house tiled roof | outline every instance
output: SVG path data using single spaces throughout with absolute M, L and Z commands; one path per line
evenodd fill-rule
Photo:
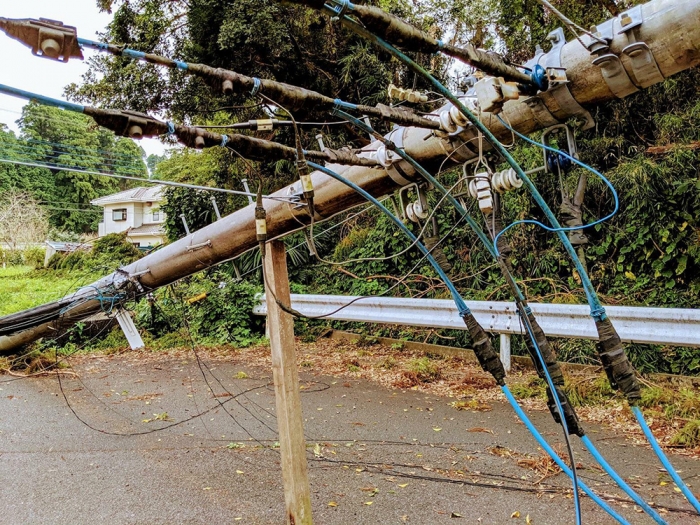
M 148 187 L 138 187 L 114 194 L 105 196 L 91 201 L 91 204 L 98 206 L 105 206 L 110 204 L 114 204 L 130 202 L 158 202 L 162 201 L 162 194 L 164 186 L 158 185 Z
M 163 228 L 163 224 L 153 223 L 155 224 L 145 224 L 136 228 L 132 228 L 128 230 L 128 236 L 137 235 L 165 235 L 165 232 Z

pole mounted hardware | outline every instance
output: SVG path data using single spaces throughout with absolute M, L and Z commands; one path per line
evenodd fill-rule
M 394 108 L 380 104 L 375 107 L 351 104 L 326 96 L 314 91 L 283 83 L 242 75 L 237 72 L 196 63 L 189 63 L 150 53 L 139 51 L 122 46 L 79 38 L 75 27 L 65 25 L 61 22 L 49 20 L 13 19 L 0 18 L 0 29 L 13 38 L 32 48 L 32 52 L 36 55 L 66 62 L 71 58 L 84 59 L 81 48 L 88 48 L 111 54 L 183 71 L 201 78 L 211 87 L 227 95 L 237 92 L 251 93 L 253 95 L 263 93 L 291 111 L 300 110 L 315 111 L 322 110 L 329 111 L 338 106 L 402 125 L 420 127 L 436 130 L 440 130 L 440 123 L 432 119 L 420 116 L 403 108 Z M 276 123 L 267 121 L 252 121 L 248 124 L 258 131 L 273 129 L 269 126 Z
M 86 106 L 83 113 L 91 117 L 95 122 L 101 126 L 111 130 L 116 134 L 120 136 L 136 139 L 141 139 L 145 137 L 154 137 L 166 134 L 169 130 L 167 123 L 158 120 L 146 114 L 137 112 L 120 110 L 107 110 Z
M 304 5 L 319 10 L 324 10 L 342 22 L 345 16 L 356 16 L 368 30 L 404 50 L 428 53 L 442 53 L 483 71 L 490 75 L 519 83 L 527 89 L 546 89 L 546 84 L 542 83 L 544 79 L 520 70 L 504 61 L 499 55 L 477 48 L 470 44 L 459 47 L 441 41 L 397 17 L 375 6 L 354 4 L 348 0 L 285 0 L 289 3 Z
M 0 18 L 0 29 L 12 38 L 31 48 L 33 54 L 41 57 L 59 61 L 66 62 L 71 58 L 84 58 L 78 42 L 77 31 L 75 27 L 65 25 L 61 22 L 42 18 L 38 20 L 34 19 L 14 19 Z

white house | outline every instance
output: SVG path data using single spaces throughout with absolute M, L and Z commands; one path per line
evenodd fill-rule
M 104 208 L 103 220 L 99 223 L 98 236 L 102 237 L 108 234 L 128 231 L 127 239 L 138 247 L 148 247 L 162 244 L 165 240 L 165 232 L 163 226 L 165 216 L 159 205 L 164 201 L 162 194 L 164 187 L 156 185 L 148 188 L 140 187 L 127 190 L 116 194 L 110 195 L 93 200 L 91 204 Z

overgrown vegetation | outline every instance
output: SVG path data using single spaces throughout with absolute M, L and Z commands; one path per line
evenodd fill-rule
M 47 269 L 43 267 L 44 259 L 44 251 L 36 248 L 12 252 L 11 262 L 17 265 L 0 268 L 0 315 L 6 315 L 59 299 L 102 276 L 141 257 L 142 253 L 126 240 L 125 234 L 109 234 L 71 253 L 56 253 L 50 258 Z

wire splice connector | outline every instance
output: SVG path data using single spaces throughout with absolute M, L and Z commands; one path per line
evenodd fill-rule
M 256 237 L 260 247 L 261 251 L 264 257 L 264 251 L 265 243 L 268 238 L 266 218 L 266 212 L 263 205 L 262 190 L 262 184 L 259 184 L 256 200 L 255 214 Z

